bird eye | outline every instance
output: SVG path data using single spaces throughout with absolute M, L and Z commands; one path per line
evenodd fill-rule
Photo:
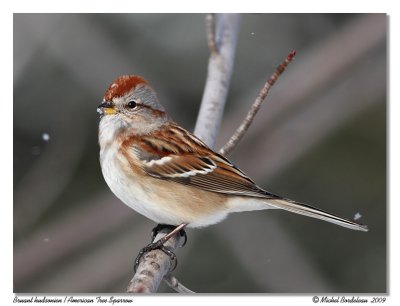
M 137 105 L 137 103 L 136 102 L 132 100 L 133 101 L 129 101 L 127 104 L 128 108 L 132 109 L 136 107 Z

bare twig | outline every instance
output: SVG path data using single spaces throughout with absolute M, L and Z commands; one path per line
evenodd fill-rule
M 162 242 L 164 243 L 170 239 L 179 232 L 184 229 L 187 225 L 188 224 L 182 223 L 173 230 L 166 235 L 161 238 L 160 240 L 164 241 Z M 156 238 L 155 241 L 157 241 Z
M 172 289 L 179 293 L 195 293 L 195 292 L 189 289 L 180 283 L 177 278 L 170 274 L 168 274 L 168 275 L 164 277 L 164 282 Z
M 173 267 L 172 265 L 170 256 L 158 249 L 156 249 L 144 254 L 137 269 L 135 274 L 127 287 L 127 293 L 153 293 L 157 292 L 159 286 L 164 277 L 168 274 Z M 184 238 L 180 235 L 169 236 L 168 240 L 164 237 L 169 234 L 169 229 L 162 229 L 157 235 L 154 240 L 154 242 L 163 239 L 164 241 L 164 246 L 173 252 L 173 251 L 184 244 Z
M 241 124 L 234 133 L 229 140 L 219 151 L 220 154 L 225 155 L 232 151 L 232 150 L 237 144 L 243 136 L 251 124 L 255 116 L 260 108 L 262 103 L 267 96 L 270 89 L 284 71 L 286 67 L 292 60 L 296 53 L 293 49 L 289 54 L 283 62 L 279 65 L 271 76 L 264 85 L 260 91 L 256 99 L 247 114 L 245 118 Z
M 210 13 L 206 15 L 206 23 L 207 37 L 207 41 L 209 49 L 212 54 L 217 53 L 218 53 L 218 51 L 215 33 L 215 14 L 212 14 Z
M 198 116 L 194 133 L 212 148 L 215 144 L 217 134 L 219 130 L 233 68 L 234 58 L 239 28 L 240 18 L 240 14 L 215 14 L 215 36 L 218 40 L 218 53 L 212 53 L 209 59 L 208 69 L 208 73 L 200 109 Z

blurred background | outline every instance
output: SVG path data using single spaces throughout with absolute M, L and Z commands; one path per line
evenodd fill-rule
M 233 77 L 217 147 L 225 143 L 241 121 L 267 78 L 293 48 L 298 55 L 273 88 L 250 129 L 229 158 L 266 190 L 306 203 L 350 219 L 358 213 L 363 216 L 358 221 L 369 225 L 369 233 L 352 231 L 334 225 L 281 211 L 260 211 L 230 215 L 224 222 L 204 229 L 188 230 L 188 244 L 177 252 L 179 263 L 175 274 L 182 283 L 194 291 L 208 293 L 387 293 L 387 174 L 386 170 L 387 126 L 386 82 L 387 66 L 387 16 L 383 14 L 251 14 L 242 16 Z M 104 182 L 99 165 L 97 137 L 98 119 L 96 108 L 109 84 L 120 74 L 138 74 L 144 76 L 157 91 L 161 101 L 174 119 L 189 130 L 193 130 L 206 76 L 209 53 L 205 33 L 205 14 L 14 14 L 14 262 L 14 291 L 20 293 L 111 293 L 124 292 L 133 272 L 133 262 L 139 250 L 149 242 L 153 222 L 129 209 L 113 195 Z M 173 292 L 163 284 L 159 292 Z

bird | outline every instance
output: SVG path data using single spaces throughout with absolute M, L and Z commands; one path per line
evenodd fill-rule
M 125 204 L 139 213 L 158 224 L 173 227 L 179 227 L 181 231 L 184 227 L 197 228 L 205 227 L 221 222 L 229 213 L 269 209 L 279 209 L 325 221 L 354 230 L 369 231 L 367 226 L 335 215 L 316 208 L 269 192 L 259 186 L 248 176 L 228 159 L 212 149 L 200 139 L 171 119 L 160 102 L 155 91 L 143 77 L 136 75 L 124 75 L 115 79 L 108 88 L 97 110 L 100 115 L 99 128 L 100 163 L 103 176 L 111 191 Z

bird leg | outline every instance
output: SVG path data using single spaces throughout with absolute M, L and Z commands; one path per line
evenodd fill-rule
M 177 262 L 176 255 L 171 250 L 167 248 L 164 244 L 166 242 L 173 236 L 178 233 L 185 238 L 182 247 L 187 243 L 187 236 L 184 228 L 188 225 L 184 223 L 177 226 L 163 224 L 159 224 L 154 228 L 152 230 L 152 241 L 155 240 L 154 239 L 160 231 L 166 228 L 172 231 L 157 241 L 156 242 L 152 242 L 146 246 L 141 249 L 135 260 L 134 271 L 136 273 L 137 268 L 139 265 L 140 261 L 144 254 L 153 250 L 159 249 L 169 256 L 174 263 L 172 271 L 176 268 Z

